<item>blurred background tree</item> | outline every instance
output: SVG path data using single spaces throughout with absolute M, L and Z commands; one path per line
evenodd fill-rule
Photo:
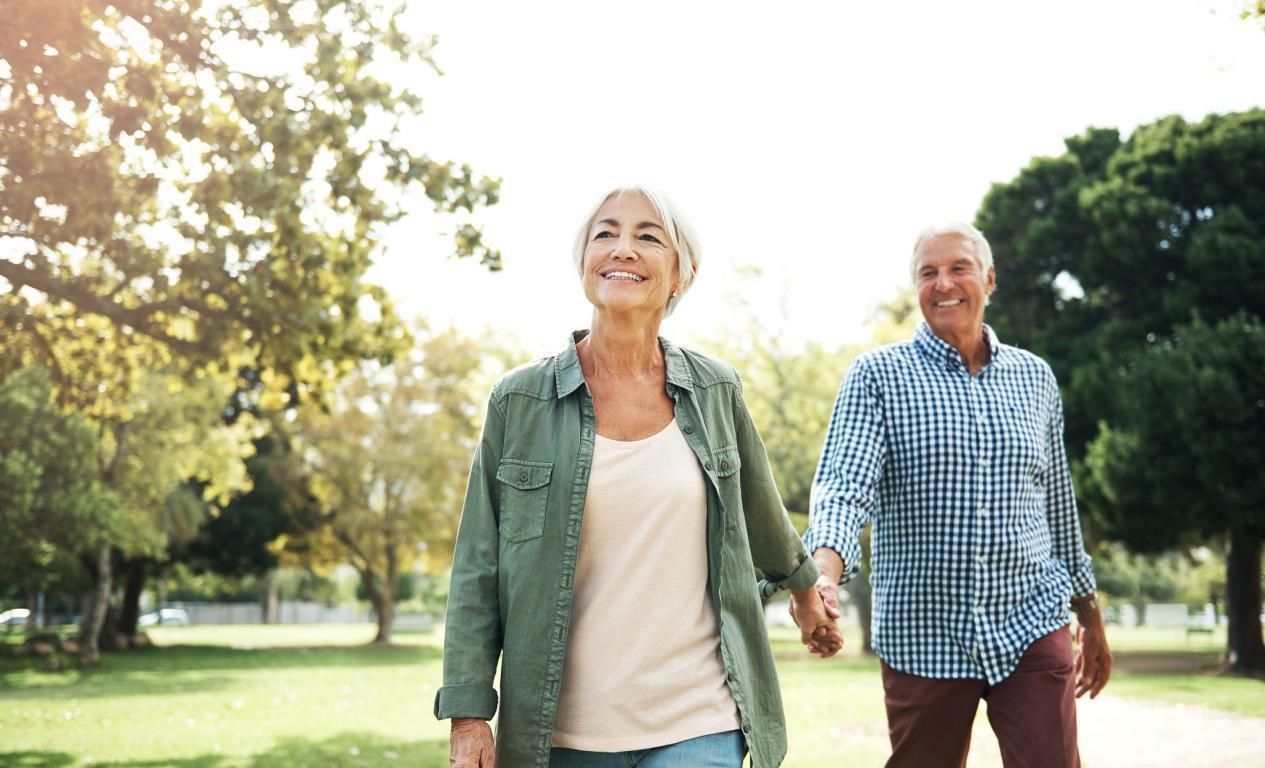
M 298 410 L 296 445 L 307 472 L 318 511 L 319 526 L 286 544 L 308 564 L 349 562 L 361 577 L 361 587 L 374 609 L 379 627 L 374 643 L 389 643 L 401 578 L 416 563 L 433 573 L 449 566 L 464 486 L 481 421 L 480 398 L 469 385 L 483 363 L 484 351 L 477 342 L 451 331 L 434 335 L 421 328 L 417 347 L 400 355 L 390 368 L 368 364 L 343 382 L 327 404 L 309 403 Z
M 1115 130 L 1094 129 L 1066 141 L 1067 153 L 1055 158 L 1037 158 L 1012 181 L 992 188 L 976 218 L 998 255 L 998 288 L 988 315 L 1003 338 L 1031 349 L 1049 361 L 1061 381 L 1067 414 L 1067 435 L 1081 501 L 1099 532 L 1143 553 L 1208 544 L 1226 553 L 1227 668 L 1241 672 L 1265 670 L 1261 625 L 1261 550 L 1265 529 L 1265 370 L 1265 293 L 1259 289 L 1265 282 L 1265 111 L 1211 116 L 1195 124 L 1173 116 L 1139 128 L 1125 141 Z
M 84 566 L 61 582 L 92 585 L 82 604 L 85 661 L 95 661 L 98 640 L 133 634 L 145 578 L 185 554 L 203 569 L 248 574 L 270 558 L 263 539 L 304 522 L 301 478 L 277 483 L 285 448 L 244 470 L 257 423 L 283 419 L 283 412 L 329 391 L 367 359 L 384 365 L 411 343 L 384 290 L 363 280 L 386 230 L 420 198 L 454 223 L 454 253 L 499 270 L 500 254 L 485 244 L 471 214 L 497 201 L 499 182 L 426 155 L 415 138 L 422 98 L 408 87 L 420 69 L 433 69 L 432 39 L 409 36 L 397 23 L 402 4 L 337 0 L 183 2 L 70 0 L 56 3 L 9 3 L 0 26 L 0 339 L 0 380 L 31 396 L 10 402 L 44 427 L 12 436 L 0 456 L 8 546 L 30 591 L 53 583 L 56 563 Z M 245 530 L 238 552 L 210 554 L 207 549 Z M 230 504 L 228 494 L 248 489 L 252 476 L 265 482 L 258 495 Z M 38 467 L 53 448 L 65 452 L 65 467 Z M 82 473 L 67 441 L 94 458 Z M 118 571 L 125 575 L 121 607 L 112 612 Z M 58 515 L 78 515 L 76 525 L 52 526 Z M 47 398 L 80 415 L 60 417 Z M 60 472 L 81 481 L 54 488 Z

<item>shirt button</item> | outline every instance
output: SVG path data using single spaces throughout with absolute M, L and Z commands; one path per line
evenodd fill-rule
M 975 604 L 974 607 L 974 611 L 978 613 L 978 612 L 982 612 L 983 608 L 984 607 L 980 604 Z
M 979 507 L 978 514 L 981 516 L 987 516 L 989 510 L 985 507 L 981 507 L 980 509 Z
M 985 556 L 981 554 L 976 557 L 976 559 L 977 563 L 982 564 L 985 562 L 986 558 Z
M 682 431 L 686 434 L 692 434 L 694 431 L 693 425 L 687 424 L 683 426 Z

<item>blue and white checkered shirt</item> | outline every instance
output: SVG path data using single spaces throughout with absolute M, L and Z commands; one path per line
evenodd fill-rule
M 976 678 L 995 684 L 1012 674 L 1028 645 L 1068 623 L 1068 597 L 1090 594 L 1096 589 L 1089 557 L 1084 551 L 1063 438 L 1063 413 L 1055 376 L 1045 362 L 1030 353 L 1000 343 L 986 325 L 992 361 L 972 376 L 956 350 L 921 323 L 912 341 L 889 345 L 860 356 L 846 375 L 834 409 L 813 488 L 807 544 L 810 552 L 824 546 L 838 552 L 846 565 L 845 580 L 855 574 L 862 554 L 857 540 L 863 525 L 872 521 L 873 646 L 882 659 L 899 671 L 930 678 Z

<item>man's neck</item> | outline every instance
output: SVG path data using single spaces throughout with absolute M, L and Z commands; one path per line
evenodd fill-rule
M 956 350 L 971 374 L 975 374 L 991 361 L 991 345 L 983 326 L 979 325 L 973 333 L 959 338 L 944 338 L 943 340 Z

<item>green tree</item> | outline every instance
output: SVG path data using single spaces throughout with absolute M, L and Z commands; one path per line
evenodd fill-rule
M 96 473 L 96 433 L 92 425 L 79 415 L 63 413 L 52 400 L 52 388 L 47 371 L 35 366 L 19 371 L 0 384 L 0 422 L 6 426 L 0 433 L 0 582 L 21 585 L 29 607 L 34 609 L 34 595 L 58 585 L 70 565 L 75 565 L 80 530 L 102 516 L 114 506 L 114 496 L 100 483 Z
M 1265 388 L 1260 319 L 1265 312 L 1265 166 L 1265 111 L 1256 111 L 1211 117 L 1194 124 L 1173 116 L 1140 128 L 1123 142 L 1116 131 L 1097 129 L 1066 141 L 1067 153 L 1057 158 L 1037 158 L 1011 182 L 991 189 L 976 219 L 998 254 L 998 285 L 988 316 L 1003 336 L 1039 353 L 1052 364 L 1064 388 L 1069 446 L 1083 504 L 1100 531 L 1144 553 L 1207 542 L 1227 546 L 1228 667 L 1238 671 L 1265 669 L 1261 627 L 1260 561 L 1265 525 L 1265 456 L 1258 447 L 1265 434 Z
M 276 392 L 294 394 L 323 387 L 362 358 L 387 358 L 405 336 L 382 289 L 362 281 L 387 225 L 404 214 L 415 189 L 440 212 L 466 214 L 497 199 L 498 182 L 424 155 L 409 138 L 422 103 L 406 80 L 431 63 L 432 39 L 414 39 L 399 26 L 399 6 L 341 0 L 231 0 L 209 3 L 192 0 L 63 0 L 6 3 L 0 31 L 0 248 L 0 333 L 0 378 L 35 359 L 51 370 L 63 400 L 109 410 L 117 392 L 131 391 L 141 373 L 173 360 L 253 365 Z M 500 255 L 486 247 L 472 223 L 457 221 L 455 251 L 497 269 Z
M 82 660 L 88 665 L 95 664 L 115 583 L 115 558 L 155 558 L 165 552 L 172 542 L 193 537 L 212 500 L 227 501 L 233 493 L 245 490 L 249 483 L 243 460 L 252 453 L 257 430 L 252 420 L 244 418 L 229 426 L 221 419 L 223 407 L 234 386 L 232 380 L 204 371 L 188 378 L 175 371 L 154 371 L 140 377 L 136 390 L 110 420 L 99 422 L 95 446 L 96 478 L 114 496 L 115 504 L 75 533 L 79 552 L 92 571 L 94 590 L 84 610 Z
M 402 354 L 390 368 L 367 365 L 340 385 L 327 407 L 310 403 L 300 408 L 295 443 L 305 462 L 320 516 L 321 528 L 287 544 L 310 564 L 349 561 L 360 576 L 361 588 L 373 606 L 379 624 L 374 643 L 389 643 L 400 576 L 417 562 L 433 572 L 450 563 L 466 475 L 478 434 L 480 401 L 469 385 L 483 361 L 479 345 L 451 331 L 425 337 L 413 351 Z

